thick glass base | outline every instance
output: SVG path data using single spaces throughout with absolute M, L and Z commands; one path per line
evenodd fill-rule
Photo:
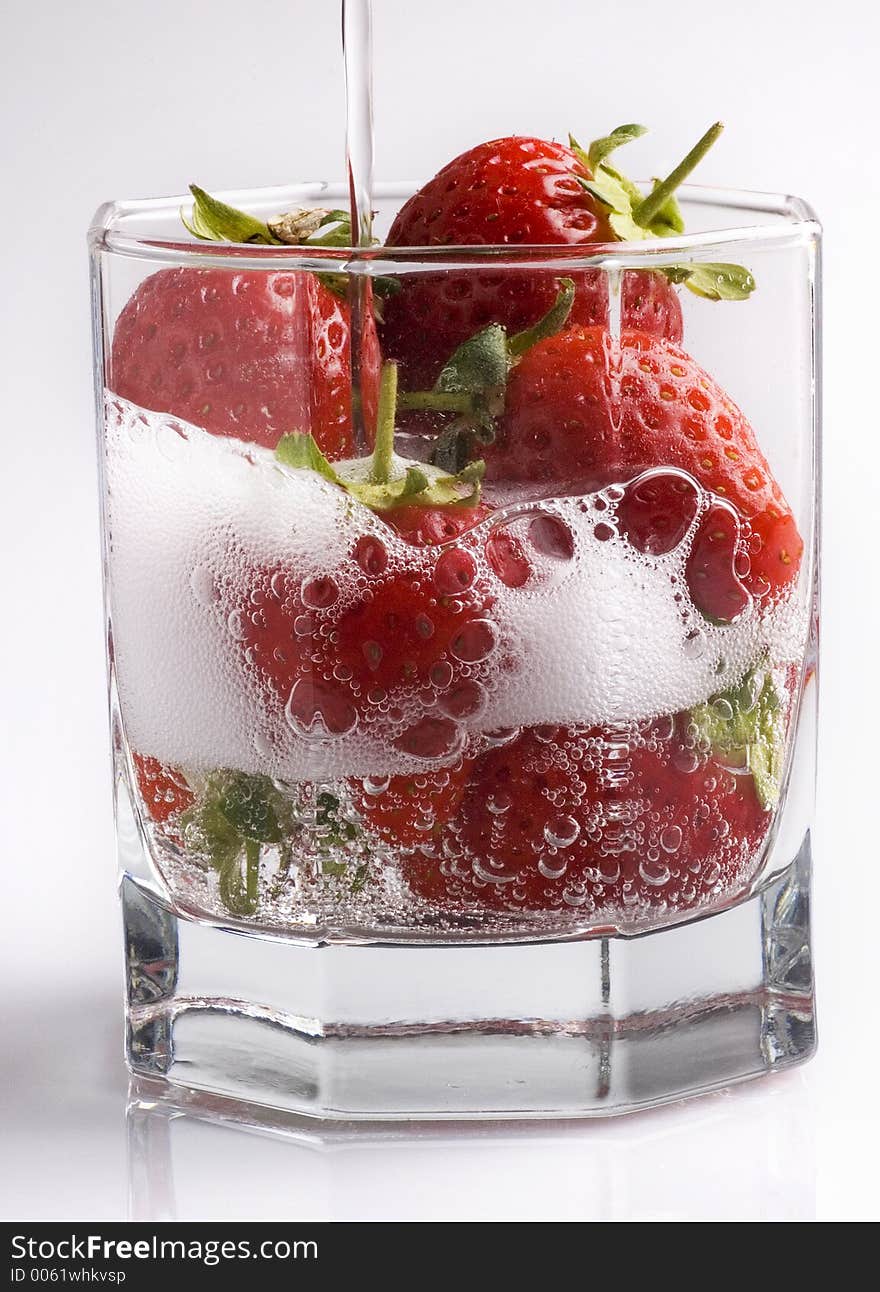
M 497 945 L 307 945 L 186 919 L 169 909 L 147 885 L 127 873 L 122 880 L 128 988 L 127 1053 L 132 1070 L 177 1086 L 316 1117 L 351 1120 L 561 1117 L 622 1113 L 697 1094 L 805 1061 L 816 1048 L 809 930 L 809 838 L 790 867 L 751 898 L 725 911 L 640 937 Z

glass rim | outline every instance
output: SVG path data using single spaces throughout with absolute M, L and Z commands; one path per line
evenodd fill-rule
M 802 245 L 821 238 L 821 225 L 811 205 L 796 196 L 685 184 L 678 193 L 684 203 L 750 213 L 754 222 L 641 241 L 581 244 L 488 244 L 394 247 L 379 244 L 368 248 L 271 245 L 201 241 L 183 232 L 181 237 L 131 231 L 132 223 L 177 216 L 192 199 L 188 194 L 150 199 L 110 201 L 99 206 L 87 232 L 91 252 L 169 264 L 269 270 L 315 270 L 372 276 L 435 270 L 503 269 L 524 266 L 534 269 L 593 269 L 615 264 L 625 268 L 664 268 L 689 260 L 711 260 L 713 251 L 745 246 L 754 248 Z M 347 185 L 316 181 L 310 183 L 219 192 L 216 196 L 230 204 L 267 213 L 300 203 L 318 205 L 324 200 L 347 204 Z M 376 184 L 375 199 L 407 199 L 419 186 L 417 181 Z

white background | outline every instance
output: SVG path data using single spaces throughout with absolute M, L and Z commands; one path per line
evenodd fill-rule
M 478 139 L 515 132 L 589 138 L 622 121 L 643 120 L 654 128 L 645 168 L 662 173 L 707 124 L 720 116 L 729 129 L 699 173 L 706 183 L 801 193 L 817 207 L 826 229 L 825 563 L 820 791 L 817 829 L 816 944 L 820 999 L 821 1054 L 807 1069 L 731 1093 L 614 1123 L 447 1131 L 337 1142 L 312 1134 L 285 1143 L 183 1121 L 173 1128 L 170 1156 L 162 1150 L 162 1126 L 147 1128 L 154 1175 L 144 1183 L 145 1150 L 126 1156 L 121 1048 L 121 940 L 114 893 L 94 473 L 85 228 L 100 200 L 180 192 L 191 179 L 216 190 L 342 174 L 343 99 L 336 5 L 327 0 L 166 0 L 121 4 L 114 0 L 10 5 L 0 43 L 2 238 L 2 618 L 2 925 L 0 929 L 3 1143 L 9 1163 L 0 1180 L 0 1217 L 124 1218 L 131 1172 L 136 1214 L 346 1218 L 825 1219 L 880 1217 L 876 1165 L 880 1152 L 880 1045 L 875 1019 L 880 880 L 877 840 L 880 550 L 877 224 L 880 217 L 877 68 L 878 10 L 869 0 L 746 0 L 723 6 L 700 0 L 633 0 L 617 7 L 566 0 L 375 0 L 378 176 L 424 177 Z

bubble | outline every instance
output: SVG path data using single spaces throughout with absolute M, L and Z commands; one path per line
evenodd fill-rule
M 358 724 L 357 712 L 346 696 L 337 688 L 324 680 L 304 676 L 294 684 L 285 708 L 285 715 L 290 726 L 302 738 L 308 740 L 338 738 L 350 734 Z
M 389 788 L 391 777 L 387 776 L 370 776 L 363 779 L 362 784 L 366 793 L 372 796 L 380 796 Z
M 231 636 L 238 641 L 245 641 L 248 636 L 248 630 L 246 617 L 243 611 L 239 610 L 235 610 L 230 613 L 227 618 L 227 624 L 228 630 Z
M 532 569 L 519 540 L 506 526 L 498 525 L 486 539 L 484 547 L 485 555 L 491 569 L 508 588 L 520 588 L 527 584 L 532 574 Z
M 619 882 L 621 875 L 621 870 L 619 859 L 612 854 L 603 857 L 598 867 L 598 875 L 601 882 L 610 886 L 615 885 Z
M 486 806 L 489 812 L 496 816 L 501 816 L 508 812 L 513 803 L 513 799 L 509 793 L 502 791 L 498 791 L 487 796 L 486 802 Z
M 529 538 L 536 551 L 542 555 L 553 559 L 569 561 L 573 558 L 575 549 L 574 535 L 568 525 L 560 518 L 549 515 L 541 515 L 534 518 L 529 527 Z
M 456 685 L 440 698 L 438 705 L 442 712 L 451 718 L 462 719 L 476 716 L 485 710 L 488 700 L 485 690 L 477 681 L 465 680 Z
M 354 548 L 354 559 L 366 575 L 377 577 L 384 573 L 387 568 L 389 561 L 388 550 L 381 540 L 372 536 L 362 536 L 357 541 Z
M 485 732 L 485 738 L 488 744 L 493 747 L 500 747 L 512 743 L 520 734 L 520 727 L 508 727 L 506 728 L 499 728 Z
M 437 688 L 442 690 L 448 688 L 452 681 L 454 674 L 452 666 L 447 660 L 440 660 L 431 665 L 428 675 L 430 682 Z
M 566 905 L 577 908 L 583 906 L 587 900 L 587 894 L 573 889 L 566 888 L 562 895 L 563 901 Z
M 310 609 L 324 609 L 330 607 L 337 601 L 339 594 L 339 589 L 335 581 L 328 576 L 303 581 L 301 588 L 301 598 L 304 605 Z
M 564 857 L 558 860 L 555 865 L 549 858 L 543 857 L 538 863 L 538 869 L 541 875 L 550 880 L 555 880 L 560 878 L 565 872 L 568 866 L 568 859 Z
M 198 564 L 194 568 L 190 577 L 190 585 L 197 600 L 204 606 L 210 606 L 216 601 L 216 588 L 213 573 L 209 565 L 203 564 Z
M 464 742 L 464 734 L 458 724 L 447 718 L 428 716 L 409 727 L 394 743 L 396 748 L 415 757 L 428 761 L 447 759 L 460 750 Z
M 707 647 L 707 639 L 705 633 L 698 629 L 693 629 L 686 634 L 683 645 L 683 650 L 686 657 L 692 660 L 699 660 L 705 655 Z
M 454 656 L 462 662 L 471 663 L 481 662 L 489 657 L 497 646 L 497 628 L 492 621 L 484 619 L 476 619 L 465 625 L 453 639 L 450 648 Z
M 698 512 L 700 491 L 696 481 L 683 473 L 660 468 L 645 473 L 627 486 L 617 508 L 618 522 L 621 531 L 638 552 L 653 555 L 663 555 L 676 549 L 689 531 Z
M 639 863 L 639 873 L 643 881 L 651 887 L 660 887 L 670 882 L 671 874 L 669 868 L 662 860 L 652 861 L 645 859 Z
M 677 851 L 681 844 L 683 836 L 681 828 L 676 825 L 670 825 L 661 833 L 660 840 L 660 844 L 663 850 L 671 854 Z
M 434 572 L 434 584 L 443 595 L 458 595 L 470 587 L 476 575 L 476 562 L 470 553 L 460 548 L 448 548 L 438 559 Z
M 693 749 L 681 748 L 674 751 L 672 758 L 673 764 L 681 771 L 687 773 L 692 773 L 696 771 L 700 765 L 700 761 L 699 757 Z
M 577 839 L 580 833 L 580 825 L 573 817 L 563 815 L 554 818 L 545 826 L 544 837 L 551 846 L 559 848 L 566 848 L 571 846 Z

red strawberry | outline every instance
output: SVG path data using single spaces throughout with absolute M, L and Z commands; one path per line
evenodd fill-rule
M 160 271 L 144 281 L 125 306 L 115 328 L 110 367 L 110 386 L 118 395 L 148 409 L 177 416 L 218 435 L 231 436 L 272 448 L 287 431 L 310 431 L 328 458 L 336 459 L 353 454 L 348 306 L 312 274 L 182 268 Z
M 194 796 L 182 775 L 154 758 L 135 753 L 133 757 L 136 777 L 143 805 L 151 819 L 158 824 L 163 824 L 193 804 Z
M 476 760 L 458 817 L 444 837 L 442 866 L 431 843 L 403 863 L 403 875 L 416 894 L 445 907 L 512 912 L 535 911 L 625 923 L 647 914 L 690 909 L 731 891 L 747 880 L 772 816 L 760 803 L 752 776 L 728 771 L 687 738 L 685 720 L 664 719 L 633 740 L 616 730 L 535 728 Z
M 368 531 L 354 542 L 345 567 L 336 572 L 304 581 L 299 571 L 274 567 L 252 570 L 245 599 L 238 605 L 236 636 L 245 666 L 256 673 L 294 727 L 307 731 L 322 726 L 332 735 L 343 736 L 356 727 L 399 726 L 398 706 L 404 705 L 410 715 L 409 723 L 395 735 L 395 744 L 405 752 L 432 762 L 452 758 L 462 742 L 462 724 L 485 704 L 479 667 L 495 653 L 499 641 L 490 613 L 496 590 L 479 571 L 478 548 L 448 541 L 484 519 L 490 509 L 480 505 L 443 508 L 400 508 L 386 513 L 387 535 Z M 408 545 L 404 550 L 394 531 L 399 524 Z M 437 547 L 435 535 L 448 540 Z
M 600 328 L 575 328 L 535 344 L 513 369 L 495 443 L 486 447 L 487 478 L 501 483 L 543 481 L 551 491 L 584 491 L 635 477 L 645 470 L 662 467 L 685 471 L 734 510 L 718 507 L 706 515 L 691 558 L 691 590 L 706 588 L 702 608 L 713 617 L 730 618 L 744 587 L 753 595 L 780 593 L 797 577 L 803 546 L 794 517 L 771 473 L 747 419 L 712 377 L 683 351 L 669 342 L 634 331 L 625 331 L 613 355 L 608 334 Z M 662 526 L 676 532 L 692 504 L 686 496 L 669 504 L 657 495 Z M 747 553 L 739 539 L 739 517 L 748 528 Z M 644 550 L 661 550 L 644 535 L 634 543 Z M 632 536 L 644 522 L 644 515 L 634 530 L 624 514 L 621 527 Z
M 389 246 L 498 245 L 583 245 L 605 243 L 618 238 L 609 220 L 609 209 L 581 184 L 595 177 L 585 159 L 564 145 L 529 137 L 511 137 L 483 143 L 454 159 L 405 204 L 392 224 L 387 241 Z M 530 327 L 548 312 L 558 292 L 555 276 L 530 269 L 522 272 L 440 273 L 403 280 L 401 291 L 385 302 L 382 334 L 385 353 L 401 362 L 403 383 L 409 388 L 428 389 L 455 348 L 490 322 L 502 323 L 511 334 Z M 633 272 L 626 274 L 623 289 L 623 315 L 627 325 L 679 341 L 682 334 L 682 311 L 675 291 L 663 274 Z M 604 323 L 607 312 L 607 283 L 601 271 L 571 273 L 577 288 L 571 321 L 584 324 Z

